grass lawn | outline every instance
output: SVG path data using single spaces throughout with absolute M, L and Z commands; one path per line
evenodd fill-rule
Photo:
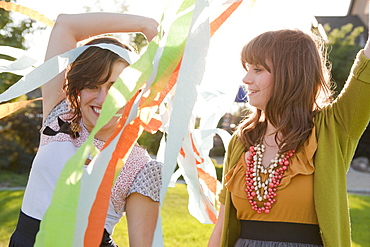
M 25 187 L 27 183 L 28 177 L 29 176 L 28 173 L 18 174 L 16 174 L 16 173 L 4 170 L 1 170 L 0 173 L 0 187 L 19 187 L 17 186 Z
M 161 211 L 165 246 L 171 247 L 184 246 L 194 247 L 201 246 L 207 246 L 207 242 L 214 225 L 207 225 L 201 224 L 188 213 L 187 206 L 188 195 L 184 184 L 177 184 L 175 188 L 169 188 L 165 198 L 164 204 Z M 353 247 L 370 247 L 370 197 L 354 195 L 350 195 L 349 198 L 351 210 L 350 211 L 352 219 L 352 225 Z M 23 195 L 23 191 L 0 191 L 0 247 L 4 247 L 8 246 L 8 240 L 16 224 L 20 206 Z M 124 218 L 118 225 L 115 230 L 114 238 L 119 246 L 128 246 L 126 226 Z
M 350 212 L 351 216 L 352 224 L 352 247 L 370 247 L 370 196 L 363 196 L 349 195 Z
M 200 247 L 206 246 L 214 226 L 213 224 L 202 224 L 189 214 L 187 207 L 188 200 L 188 196 L 185 184 L 177 184 L 175 188 L 169 188 L 167 192 L 161 213 L 162 221 L 162 229 L 164 237 L 164 242 L 165 246 Z M 128 246 L 128 237 L 125 219 L 122 219 L 118 226 L 115 229 L 113 237 L 116 243 L 120 246 Z

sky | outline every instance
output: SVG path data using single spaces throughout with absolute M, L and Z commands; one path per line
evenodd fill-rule
M 54 1 L 46 0 L 18 0 L 16 3 L 31 8 L 38 11 L 53 20 L 60 13 L 78 13 L 82 11 L 84 12 L 84 7 L 87 6 L 93 9 L 96 5 L 100 5 L 106 11 L 115 11 L 115 8 L 121 4 L 119 3 L 126 3 L 130 12 L 149 16 L 155 18 L 159 17 L 159 13 L 163 8 L 167 1 L 172 1 L 170 0 L 122 0 L 124 1 L 114 0 L 74 0 Z M 311 5 L 315 6 L 313 15 L 346 15 L 351 0 L 297 0 L 297 2 L 302 2 L 309 1 Z
M 236 89 L 225 82 L 241 83 L 244 71 L 240 65 L 240 51 L 244 44 L 252 37 L 264 31 L 285 28 L 299 28 L 308 31 L 311 25 L 312 16 L 343 16 L 347 14 L 350 0 L 257 0 L 253 12 L 245 12 L 249 10 L 247 6 L 249 2 L 245 0 L 212 38 L 207 59 L 207 65 L 203 80 L 212 84 L 202 84 L 205 88 L 212 87 L 217 91 L 223 92 Z M 90 11 L 98 11 L 102 10 L 112 12 L 120 12 L 122 1 L 116 0 L 67 0 L 61 1 L 39 0 L 17 0 L 17 4 L 27 7 L 37 11 L 54 21 L 59 13 L 81 13 L 86 12 L 86 7 L 90 8 Z M 154 18 L 159 21 L 167 3 L 174 0 L 127 0 L 123 2 L 129 7 L 126 13 L 142 15 Z M 38 31 L 26 37 L 27 43 L 29 47 L 28 55 L 42 62 L 43 60 L 51 27 L 44 30 Z M 25 18 L 20 14 L 13 14 L 17 18 Z M 212 0 L 222 2 L 227 0 Z M 234 37 L 230 40 L 230 34 Z M 217 83 L 217 88 L 213 85 Z
M 142 15 L 154 18 L 159 21 L 167 2 L 172 0 L 125 0 L 121 1 L 117 0 L 65 0 L 61 1 L 39 0 L 17 0 L 17 4 L 30 8 L 37 11 L 52 20 L 55 20 L 59 13 L 81 13 L 86 12 L 86 8 L 90 8 L 90 11 L 98 11 L 102 10 L 112 12 L 120 11 L 122 3 L 128 7 L 128 13 Z M 310 14 L 320 16 L 339 16 L 346 15 L 351 0 L 294 0 L 298 7 L 309 2 L 309 6 L 313 8 L 300 7 L 306 9 Z M 50 27 L 45 30 L 39 31 L 27 37 L 26 39 L 30 48 L 29 51 L 34 58 L 43 59 L 48 38 L 50 31 Z M 20 14 L 12 14 L 17 18 L 21 19 L 25 17 Z M 273 6 L 270 10 L 271 12 L 274 8 Z M 273 2 L 278 2 L 280 1 L 273 0 Z

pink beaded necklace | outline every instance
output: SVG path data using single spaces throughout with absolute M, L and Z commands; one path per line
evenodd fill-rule
M 265 150 L 265 146 L 262 144 L 258 144 L 255 146 L 251 146 L 249 149 L 250 153 L 247 159 L 246 180 L 246 193 L 253 210 L 257 211 L 257 213 L 269 213 L 273 204 L 276 202 L 276 187 L 279 185 L 285 171 L 287 170 L 290 163 L 289 158 L 293 156 L 296 150 L 291 150 L 284 154 L 277 154 L 275 158 L 271 161 L 270 165 L 266 169 L 262 164 L 263 153 Z M 262 181 L 261 173 L 264 174 L 268 174 L 267 180 Z M 261 202 L 264 201 L 262 207 L 258 207 L 257 201 Z

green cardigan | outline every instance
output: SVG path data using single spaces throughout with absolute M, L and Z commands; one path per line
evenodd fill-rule
M 357 56 L 345 87 L 335 101 L 321 110 L 315 117 L 316 135 L 318 141 L 318 145 L 314 158 L 315 169 L 314 178 L 314 192 L 315 208 L 317 215 L 322 239 L 325 247 L 347 247 L 351 246 L 349 211 L 347 197 L 346 176 L 358 142 L 370 119 L 370 59 L 366 58 L 361 50 Z M 233 246 L 239 236 L 240 226 L 239 222 L 236 218 L 236 210 L 231 201 L 230 192 L 224 187 L 220 194 L 220 202 L 225 205 L 225 216 L 222 234 L 221 246 Z M 229 144 L 226 156 L 224 170 L 224 175 L 236 164 L 245 148 L 241 143 L 235 134 Z

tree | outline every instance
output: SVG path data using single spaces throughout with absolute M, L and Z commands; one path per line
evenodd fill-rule
M 38 131 L 41 127 L 42 116 L 41 111 L 41 101 L 30 105 L 13 114 L 8 116 L 5 118 L 0 120 L 0 169 L 8 170 L 19 173 L 28 172 L 31 166 L 33 158 L 35 155 L 38 148 L 39 138 L 39 133 Z
M 355 57 L 358 52 L 362 47 L 356 44 L 356 40 L 359 36 L 364 30 L 364 27 L 360 26 L 353 29 L 353 25 L 349 23 L 343 26 L 339 29 L 333 29 L 332 31 L 329 25 L 325 25 L 324 28 L 328 33 L 329 45 L 331 48 L 329 58 L 332 64 L 332 76 L 334 80 L 337 84 L 336 93 L 339 93 L 343 87 L 345 82 L 347 78 Z M 370 161 L 370 125 L 368 125 L 360 140 L 357 148 L 355 153 L 355 157 L 367 157 Z
M 332 77 L 337 85 L 335 90 L 337 94 L 341 91 L 347 78 L 348 78 L 349 72 L 354 60 L 354 58 L 358 52 L 362 48 L 355 41 L 364 30 L 364 27 L 360 26 L 353 29 L 353 24 L 349 23 L 338 29 L 338 28 L 331 30 L 330 25 L 325 23 L 324 28 L 328 34 L 329 58 L 332 64 Z
M 32 160 L 36 152 L 39 139 L 39 134 L 37 130 L 41 122 L 42 117 L 41 112 L 41 104 L 39 102 L 32 105 L 34 107 L 28 107 L 5 118 L 0 120 L 0 170 L 5 169 L 20 172 L 28 172 Z M 32 26 L 36 22 L 28 18 L 23 20 L 16 24 L 12 18 L 11 13 L 0 8 L 0 45 L 12 46 L 17 48 L 26 49 L 24 35 L 32 32 L 36 29 Z M 21 78 L 20 76 L 9 73 L 0 73 L 0 92 L 3 92 Z M 0 58 L 10 60 L 14 60 L 16 59 L 0 54 Z M 26 99 L 28 96 L 22 96 L 21 99 Z
M 25 34 L 31 33 L 34 29 L 33 26 L 35 22 L 29 18 L 22 20 L 19 24 L 15 25 L 14 21 L 11 17 L 11 13 L 5 10 L 0 8 L 0 45 L 4 45 L 22 49 L 26 49 L 25 44 L 25 37 L 24 39 Z M 22 77 L 13 74 L 7 73 L 2 73 L 0 76 L 0 91 L 3 92 Z M 8 57 L 0 54 L 0 58 L 10 60 L 15 60 L 14 58 Z

